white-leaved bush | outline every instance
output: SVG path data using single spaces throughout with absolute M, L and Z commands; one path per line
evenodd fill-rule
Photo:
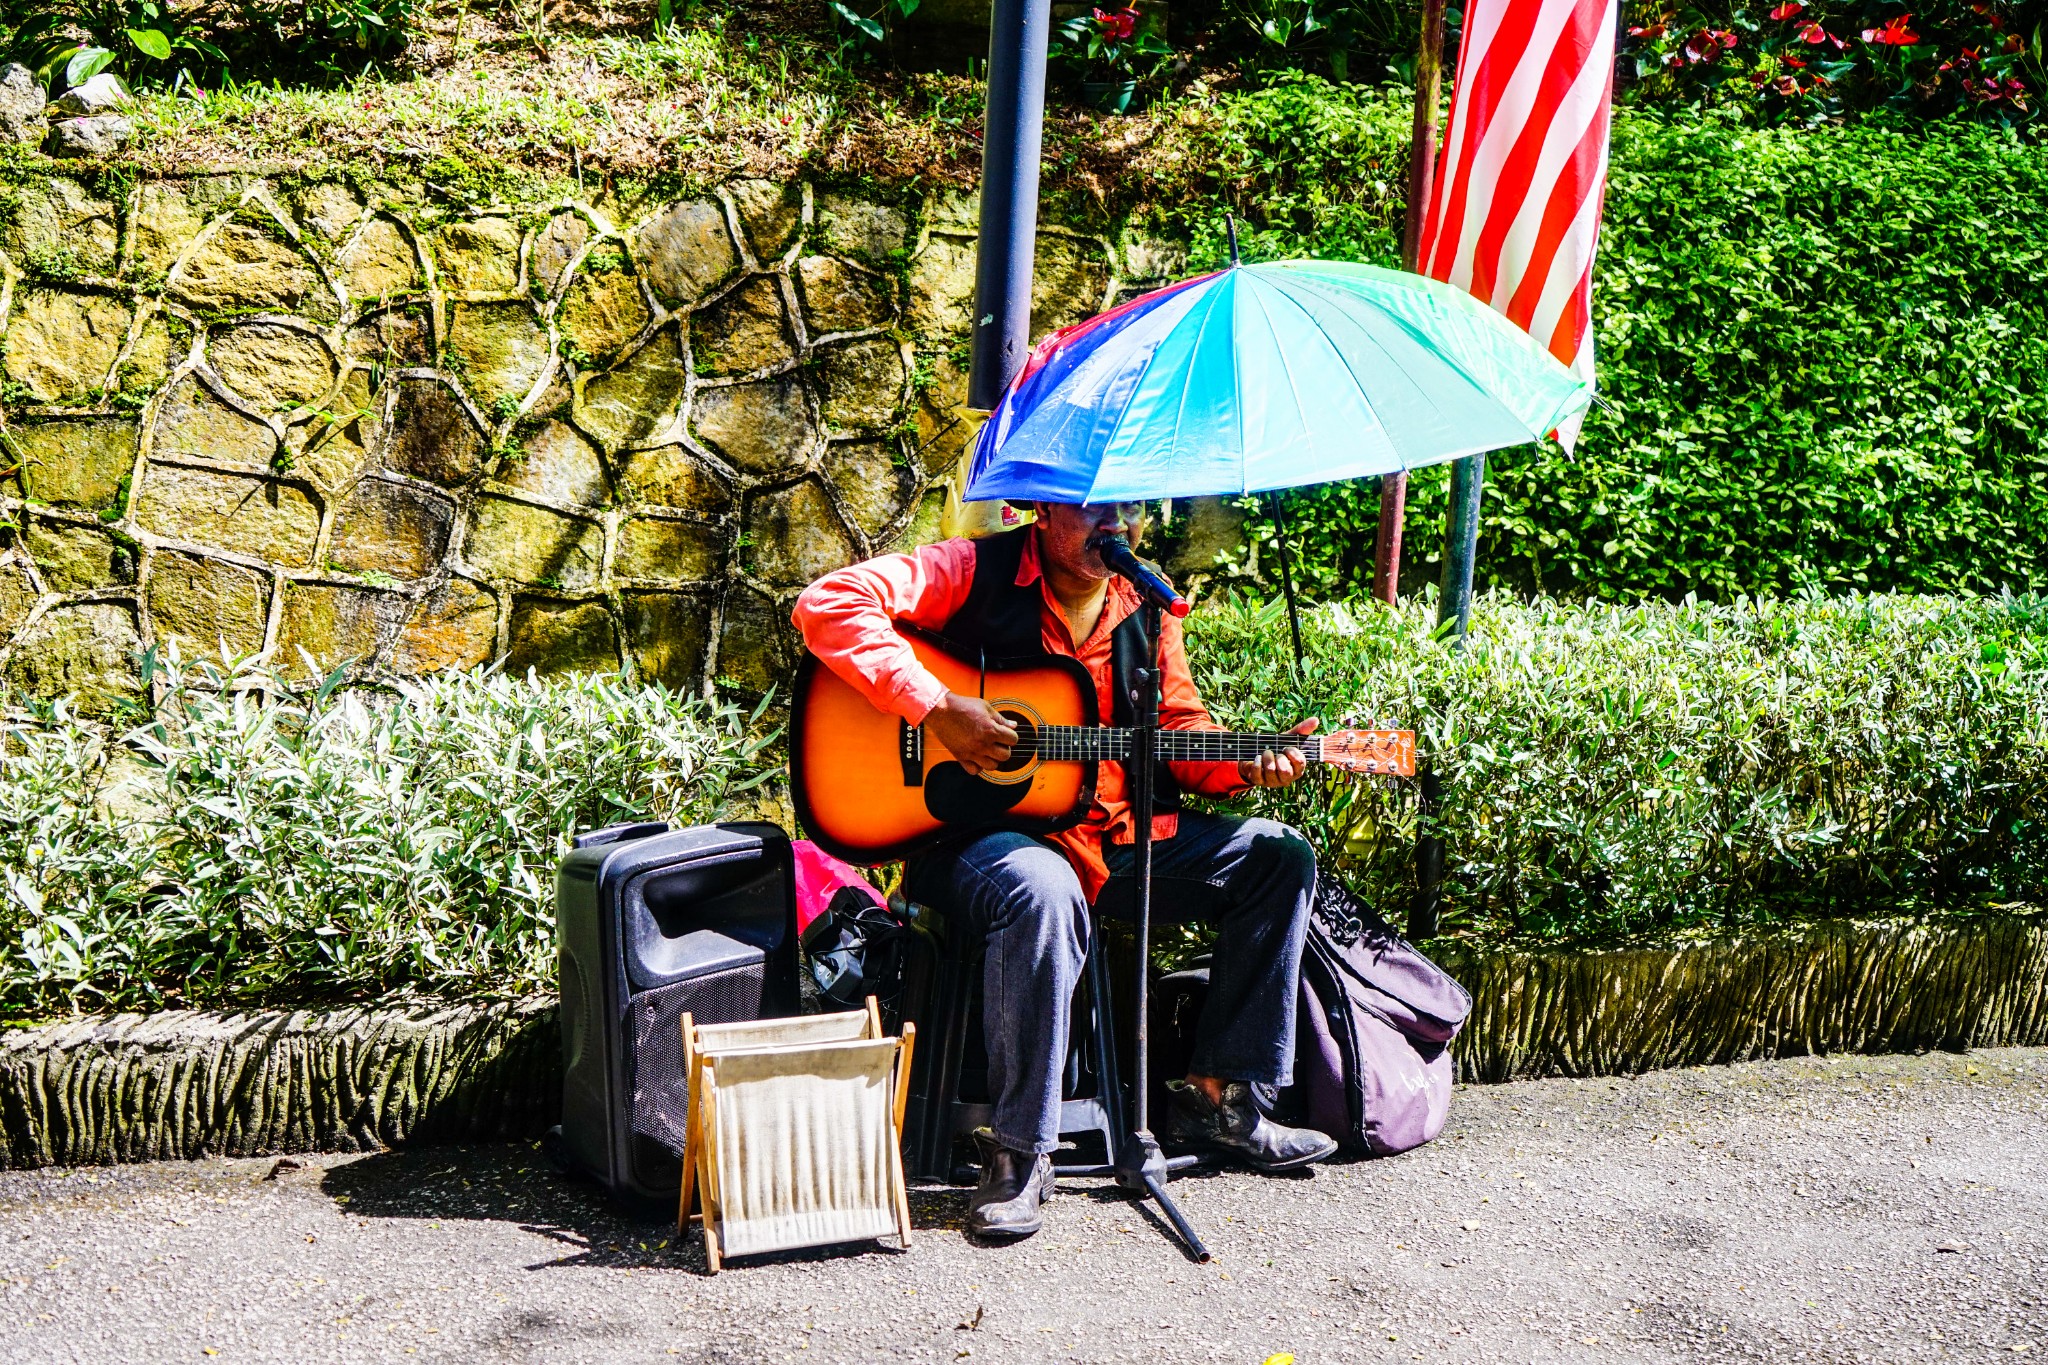
M 573 832 L 625 819 L 712 820 L 764 778 L 762 714 L 608 677 L 525 678 L 461 673 L 369 691 L 297 690 L 254 662 L 226 668 L 151 658 L 159 695 L 153 711 L 111 728 L 82 720 L 63 703 L 9 710 L 0 778 L 0 1003 L 12 1014 L 178 1003 L 335 1000 L 398 992 L 477 996 L 553 988 L 553 873 Z

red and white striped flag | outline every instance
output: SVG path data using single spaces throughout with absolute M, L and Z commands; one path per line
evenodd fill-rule
M 1420 272 L 1464 287 L 1545 343 L 1550 352 L 1591 383 L 1594 371 L 1590 310 L 1591 276 L 1608 160 L 1617 0 L 1472 0 L 1465 12 L 1449 128 L 1441 149 L 1417 256 Z

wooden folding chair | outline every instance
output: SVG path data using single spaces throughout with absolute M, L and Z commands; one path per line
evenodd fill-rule
M 911 1227 L 900 1142 L 916 1028 L 906 1023 L 902 1038 L 883 1038 L 878 1004 L 871 996 L 864 1011 L 717 1025 L 696 1025 L 687 1013 L 680 1022 L 689 1095 L 677 1228 L 684 1233 L 693 1217 L 702 1221 L 708 1268 L 716 1274 L 724 1258 L 895 1234 L 907 1248 Z M 703 1210 L 692 1214 L 693 1195 Z

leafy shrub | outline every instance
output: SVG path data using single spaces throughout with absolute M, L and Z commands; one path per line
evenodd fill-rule
M 1624 110 L 1617 116 L 1594 307 L 1602 397 L 1573 456 L 1556 449 L 1501 451 L 1489 460 L 1480 565 L 1481 583 L 1601 597 L 1787 595 L 1806 589 L 1969 592 L 2048 586 L 2048 296 L 2038 281 L 2048 253 L 2048 216 L 2027 209 L 2048 199 L 2048 151 L 1997 130 L 1956 125 L 1909 135 L 1872 127 L 1756 131 L 1715 119 L 1671 119 Z M 1251 258 L 1308 255 L 1396 263 L 1408 119 L 1401 99 L 1298 77 L 1205 109 L 1198 156 L 1173 167 L 1184 203 L 1169 219 L 1194 237 L 1198 262 L 1222 259 L 1219 200 L 1244 215 Z M 1288 500 L 1305 583 L 1336 596 L 1362 589 L 1370 570 L 1379 496 L 1372 484 L 1315 488 Z M 1440 468 L 1411 479 L 1408 560 L 1415 583 L 1434 576 L 1446 477 Z
M 1418 746 L 1445 779 L 1439 823 L 1449 868 L 1441 920 L 1445 930 L 1492 937 L 1601 941 L 1654 929 L 1717 926 L 1912 905 L 1943 908 L 2039 895 L 2048 875 L 2048 599 L 1887 597 L 1612 606 L 1490 596 L 1478 602 L 1464 649 L 1433 635 L 1434 602 L 1321 606 L 1303 620 L 1306 667 L 1296 675 L 1279 604 L 1215 603 L 1188 618 L 1196 682 L 1220 723 L 1274 729 L 1308 715 L 1388 717 L 1418 730 Z M 1351 882 L 1399 921 L 1413 897 L 1414 787 L 1337 774 L 1267 798 L 1337 856 Z
M 170 663 L 156 714 L 123 735 L 83 721 L 61 704 L 6 721 L 0 788 L 0 1008 L 10 1012 L 276 1000 L 312 1001 L 405 990 L 457 995 L 540 989 L 553 982 L 553 869 L 571 831 L 631 817 L 703 822 L 763 775 L 748 715 L 682 694 L 591 677 L 536 682 L 501 676 L 457 676 L 398 685 L 387 695 L 329 691 L 294 697 L 279 679 L 247 664 L 232 672 Z

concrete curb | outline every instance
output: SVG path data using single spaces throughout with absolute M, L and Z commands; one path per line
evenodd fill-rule
M 0 1036 L 0 1169 L 313 1150 L 362 1151 L 407 1144 L 539 1136 L 560 1110 L 561 1054 L 555 1003 L 528 1002 L 222 1014 L 186 1011 L 80 1020 Z M 1550 1075 L 1587 1076 L 1815 1053 L 2048 1044 L 2048 913 L 1942 923 L 1825 921 L 1671 947 L 1519 953 L 1456 946 L 1442 958 L 1475 993 L 1475 1014 L 1455 1046 L 1461 1081 L 1496 1081 Z

